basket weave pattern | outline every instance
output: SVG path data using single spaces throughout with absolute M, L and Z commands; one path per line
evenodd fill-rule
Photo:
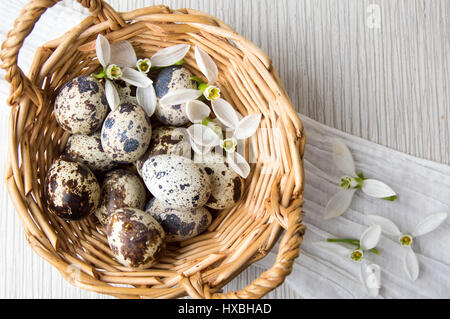
M 305 142 L 303 127 L 270 60 L 261 50 L 216 18 L 196 10 L 186 9 L 173 10 L 165 6 L 154 6 L 119 14 L 101 0 L 77 0 L 92 14 L 61 37 L 51 41 L 38 48 L 28 76 L 17 66 L 18 51 L 40 16 L 59 0 L 32 0 L 24 8 L 2 46 L 1 57 L 7 80 L 12 84 L 8 103 L 12 106 L 9 124 L 9 149 L 5 175 L 8 192 L 23 226 L 28 242 L 36 253 L 57 268 L 63 277 L 77 287 L 122 298 L 174 298 L 188 295 L 193 298 L 259 298 L 282 283 L 291 270 L 294 259 L 298 256 L 305 228 L 302 224 L 302 199 L 304 183 L 303 157 Z M 48 168 L 63 149 L 69 134 L 59 127 L 53 115 L 53 102 L 57 91 L 66 81 L 77 76 L 92 73 L 99 66 L 95 52 L 95 39 L 98 33 L 104 34 L 111 43 L 127 40 L 133 44 L 138 56 L 147 57 L 164 47 L 184 43 L 198 46 L 211 55 L 220 70 L 218 84 L 224 97 L 244 116 L 251 112 L 263 113 L 261 128 L 252 139 L 251 148 L 257 159 L 246 182 L 244 196 L 234 208 L 219 212 L 206 232 L 176 246 L 170 246 L 158 264 L 147 270 L 130 270 L 114 260 L 103 229 L 95 220 L 94 216 L 79 222 L 65 222 L 46 211 L 43 199 L 43 186 Z M 221 293 L 221 288 L 252 263 L 264 257 L 285 229 L 274 265 L 248 286 L 237 292 Z M 185 65 L 194 75 L 202 77 L 191 50 L 185 58 Z

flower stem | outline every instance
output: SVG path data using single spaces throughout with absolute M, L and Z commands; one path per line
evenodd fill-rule
M 101 72 L 94 74 L 93 75 L 94 77 L 98 79 L 105 78 L 106 76 L 106 70 L 102 70 Z
M 350 238 L 347 238 L 337 239 L 330 238 L 326 240 L 329 242 L 342 242 L 346 243 L 351 244 L 358 247 L 360 246 L 360 244 L 359 240 Z
M 393 196 L 382 198 L 384 200 L 391 201 L 395 201 L 398 197 L 397 195 L 393 195 Z
M 163 66 L 152 66 L 150 69 L 150 71 L 156 71 L 167 67 Z M 170 66 L 179 66 L 184 64 L 184 60 L 182 59 L 172 65 Z
M 208 84 L 202 83 L 201 82 L 198 86 L 198 90 L 201 90 L 202 92 L 206 92 L 205 91 L 208 86 Z

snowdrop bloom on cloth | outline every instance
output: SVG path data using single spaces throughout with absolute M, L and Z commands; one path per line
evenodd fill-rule
M 380 267 L 376 264 L 369 264 L 365 262 L 364 257 L 366 250 L 378 254 L 379 254 L 378 250 L 375 248 L 380 238 L 381 232 L 381 227 L 378 225 L 374 225 L 367 228 L 361 235 L 359 240 L 350 238 L 340 239 L 329 239 L 326 241 L 320 241 L 315 243 L 316 246 L 330 253 L 340 256 L 348 258 L 355 262 L 361 263 L 360 270 L 360 279 L 362 283 L 371 297 L 376 297 L 378 295 L 381 284 L 381 272 Z M 351 249 L 340 244 L 340 242 L 356 246 L 356 249 Z
M 127 41 L 121 41 L 112 45 L 103 35 L 99 34 L 96 40 L 96 49 L 97 57 L 104 70 L 95 76 L 101 78 L 105 78 L 105 91 L 109 106 L 114 109 L 119 105 L 120 101 L 119 94 L 111 81 L 120 79 L 132 85 L 137 87 L 136 96 L 139 105 L 144 109 L 148 116 L 152 116 L 155 110 L 156 104 L 156 96 L 151 79 L 146 75 L 152 67 L 166 67 L 177 63 L 182 60 L 189 50 L 191 46 L 181 44 L 168 47 L 157 52 L 150 58 L 138 59 L 131 43 Z
M 229 103 L 222 99 L 216 104 L 215 113 L 219 124 L 209 118 L 210 110 L 208 106 L 200 101 L 191 101 L 187 103 L 186 112 L 189 119 L 193 124 L 187 130 L 193 150 L 197 153 L 205 154 L 211 151 L 214 147 L 219 146 L 226 151 L 227 161 L 232 169 L 242 177 L 245 178 L 250 174 L 250 167 L 245 158 L 235 150 L 239 140 L 243 140 L 252 136 L 258 129 L 262 116 L 260 113 L 256 114 L 251 114 L 245 117 L 240 116 Z M 222 126 L 228 131 L 233 133 L 230 138 L 224 138 L 222 131 Z
M 328 219 L 336 217 L 344 213 L 349 207 L 356 191 L 360 189 L 367 195 L 373 197 L 392 201 L 396 199 L 397 195 L 389 186 L 382 182 L 374 179 L 366 179 L 362 173 L 357 174 L 353 158 L 351 152 L 343 141 L 335 137 L 332 141 L 332 148 L 333 160 L 337 168 L 345 174 L 347 174 L 341 178 L 341 188 L 329 201 L 325 209 L 324 219 Z
M 416 226 L 411 233 L 402 233 L 394 222 L 387 218 L 376 215 L 368 215 L 373 224 L 379 225 L 384 233 L 395 238 L 398 243 L 403 247 L 407 249 L 404 258 L 404 268 L 409 278 L 414 281 L 418 278 L 419 272 L 419 265 L 417 257 L 411 247 L 415 238 L 418 236 L 424 235 L 431 232 L 439 226 L 447 217 L 447 213 L 437 213 L 427 217 L 418 224 Z

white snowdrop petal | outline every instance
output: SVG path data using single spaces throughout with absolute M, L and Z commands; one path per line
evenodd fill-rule
M 199 146 L 209 147 L 213 147 L 219 145 L 220 141 L 220 139 L 211 128 L 208 127 L 200 124 L 195 124 L 190 126 L 187 130 L 187 132 L 190 138 Z
M 240 121 L 235 131 L 235 138 L 240 140 L 248 138 L 255 134 L 259 126 L 261 120 L 262 114 L 258 113 L 260 114 L 252 114 L 245 117 Z
M 362 186 L 361 188 L 364 193 L 372 197 L 379 198 L 385 198 L 390 197 L 396 195 L 396 194 L 389 186 L 382 182 L 374 179 L 368 179 L 363 181 Z
M 106 37 L 102 36 L 104 35 L 99 34 L 96 39 L 96 54 L 98 59 L 100 63 L 104 68 L 109 64 L 110 64 L 111 50 L 109 42 Z
M 202 94 L 200 90 L 188 89 L 181 89 L 173 91 L 170 92 L 160 99 L 159 103 L 166 105 L 174 105 L 183 104 L 196 99 Z
M 193 151 L 198 154 L 201 155 L 207 154 L 208 153 L 212 150 L 213 146 L 203 146 L 199 145 L 193 141 L 193 139 L 189 137 L 190 144 Z
M 369 227 L 362 233 L 362 234 L 360 238 L 360 246 L 363 251 L 369 250 L 376 247 L 380 238 L 381 232 L 381 226 L 379 225 L 373 225 Z
M 209 55 L 208 53 L 196 46 L 195 49 L 195 56 L 196 62 L 201 72 L 205 75 L 208 80 L 209 84 L 213 84 L 217 81 L 218 75 L 218 70 L 217 66 L 213 60 Z
M 184 44 L 180 44 L 178 45 L 174 45 L 160 50 L 154 54 L 151 58 L 151 62 L 152 66 L 161 67 L 165 67 L 173 65 L 183 59 L 190 49 L 190 45 Z
M 414 281 L 418 278 L 419 272 L 419 265 L 417 257 L 413 250 L 410 248 L 408 248 L 404 258 L 404 267 L 407 274 L 410 280 Z
M 151 117 L 156 109 L 157 99 L 155 91 L 153 85 L 144 88 L 140 87 L 137 88 L 136 95 L 137 100 L 138 104 L 142 107 L 149 117 Z
M 190 100 L 186 105 L 186 114 L 189 120 L 193 123 L 199 123 L 209 116 L 211 111 L 208 105 L 198 100 Z
M 411 234 L 415 237 L 426 234 L 432 231 L 438 227 L 447 217 L 447 213 L 436 213 L 438 214 L 434 214 L 427 217 L 418 224 L 415 228 Z
M 384 233 L 394 236 L 399 236 L 402 234 L 398 227 L 389 219 L 376 215 L 368 215 L 368 217 L 372 222 L 374 224 L 380 225 L 381 228 Z
M 219 98 L 214 101 L 212 101 L 212 108 L 214 113 L 219 121 L 223 123 L 226 126 L 233 129 L 236 129 L 239 123 L 239 118 L 236 111 L 234 109 L 227 101 L 221 98 Z
M 212 122 L 217 125 L 217 126 L 221 128 L 221 130 L 226 131 L 231 130 L 219 120 L 217 119 L 219 118 L 215 118 L 211 120 L 213 121 Z M 233 135 L 234 131 L 233 129 L 231 132 L 231 135 Z
M 314 243 L 314 245 L 330 253 L 340 256 L 344 257 L 348 257 L 352 252 L 352 249 L 347 248 L 340 244 L 333 242 L 321 241 L 319 241 Z
M 372 297 L 378 297 L 379 291 L 381 284 L 381 271 L 379 266 L 375 264 L 368 265 L 362 261 L 360 270 L 361 280 L 368 293 Z
M 122 67 L 122 74 L 121 79 L 128 83 L 137 87 L 147 87 L 151 85 L 152 85 L 153 81 L 144 74 L 134 69 L 128 67 L 124 67 L 123 69 Z
M 115 64 L 121 67 L 128 67 L 132 68 L 136 66 L 137 58 L 135 51 L 133 47 L 129 41 L 121 41 L 111 45 L 111 51 L 110 64 Z
M 110 80 L 106 80 L 105 83 L 105 94 L 109 107 L 110 105 L 111 110 L 114 110 L 120 103 L 120 98 L 118 93 L 117 90 L 114 85 Z
M 333 138 L 331 142 L 332 146 L 332 152 L 333 160 L 337 168 L 346 174 L 352 176 L 356 176 L 354 160 L 352 155 L 346 144 L 342 140 L 337 138 Z
M 330 219 L 339 216 L 345 212 L 349 207 L 351 203 L 353 196 L 357 189 L 347 189 L 349 190 L 340 189 L 328 202 L 325 208 L 324 219 Z
M 250 173 L 250 166 L 243 156 L 241 155 L 237 152 L 232 152 L 234 153 L 227 152 L 227 162 L 233 170 L 243 178 L 247 178 Z

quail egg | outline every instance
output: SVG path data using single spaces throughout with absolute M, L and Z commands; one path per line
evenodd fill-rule
M 133 103 L 134 104 L 138 104 L 136 96 L 137 91 L 137 87 L 126 82 L 122 80 L 116 80 L 113 82 L 116 89 L 117 90 L 120 100 L 120 101 Z
M 94 212 L 98 205 L 100 200 L 100 186 L 94 174 L 84 164 L 69 161 L 61 158 L 54 161 L 47 173 L 44 190 L 44 194 L 47 206 L 49 211 L 66 220 L 79 220 L 87 217 Z
M 159 223 L 147 213 L 139 209 L 133 208 L 119 208 L 110 215 L 106 226 L 108 242 L 111 249 L 116 259 L 122 264 L 127 267 L 142 269 L 147 268 L 156 263 L 163 253 L 165 246 L 165 232 Z
M 199 164 L 204 168 L 210 179 L 212 193 L 205 205 L 216 210 L 220 210 L 232 207 L 238 202 L 242 195 L 244 190 L 244 179 L 238 175 L 235 171 L 230 168 L 228 163 L 226 163 L 226 159 L 223 155 L 215 153 L 209 153 L 202 156 L 202 160 Z
M 185 156 L 190 158 L 191 147 L 187 139 L 187 135 L 184 128 L 175 127 L 171 126 L 160 126 L 162 127 L 155 128 L 152 132 L 152 136 L 150 146 L 144 155 L 135 163 L 138 173 L 141 174 L 142 167 L 145 161 L 154 156 L 164 154 Z
M 212 217 L 210 213 L 206 208 L 202 207 L 192 210 L 180 210 L 167 207 L 164 203 L 154 198 L 146 205 L 146 212 L 156 219 L 162 226 L 166 234 L 166 242 L 174 242 L 183 241 L 196 236 L 206 230 L 211 223 Z
M 195 81 L 191 80 L 192 74 L 189 70 L 182 66 L 173 66 L 163 69 L 158 75 L 154 85 L 157 98 L 160 99 L 170 92 L 181 89 L 196 89 L 197 85 Z M 166 105 L 159 103 L 158 104 L 155 111 L 155 115 L 158 120 L 164 124 L 168 125 L 181 126 L 189 122 L 189 120 L 186 114 L 186 105 Z
M 91 76 L 79 76 L 64 84 L 59 91 L 56 97 L 54 107 L 54 114 L 57 121 L 63 129 L 73 134 L 91 134 L 98 130 L 101 126 L 103 121 L 107 114 L 109 107 L 106 98 L 103 84 L 98 80 Z
M 157 155 L 147 160 L 144 164 L 142 171 L 143 180 L 151 194 L 171 208 L 185 210 L 194 209 L 203 206 L 207 201 L 211 193 L 211 189 L 209 177 L 203 168 L 190 159 L 181 156 L 173 155 Z
M 129 163 L 134 162 L 140 158 L 146 151 L 150 142 L 152 131 L 150 119 L 143 109 L 139 106 L 132 103 L 126 102 L 121 104 L 113 111 L 108 115 L 103 124 L 101 135 L 101 141 L 105 154 L 112 160 L 123 163 Z
M 90 168 L 95 173 L 100 173 L 109 170 L 117 164 L 105 154 L 101 142 L 100 133 L 99 131 L 89 135 L 77 134 L 70 136 L 64 150 L 64 156 L 73 161 L 84 164 Z
M 136 174 L 124 169 L 117 169 L 106 174 L 103 178 L 101 187 L 102 195 L 100 204 L 95 213 L 96 216 L 101 223 L 105 226 L 108 217 L 115 209 L 126 207 L 143 209 L 146 201 L 146 191 L 145 186 L 140 178 Z

